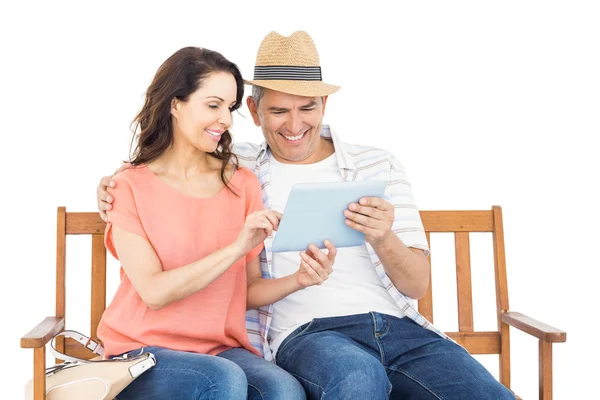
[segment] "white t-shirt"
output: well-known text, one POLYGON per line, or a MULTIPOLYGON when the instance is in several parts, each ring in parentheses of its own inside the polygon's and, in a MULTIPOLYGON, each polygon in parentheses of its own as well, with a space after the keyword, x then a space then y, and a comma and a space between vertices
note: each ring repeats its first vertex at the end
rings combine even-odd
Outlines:
MULTIPOLYGON (((269 343, 274 355, 285 338, 297 328, 315 318, 333 317, 357 314, 375 311, 403 318, 403 313, 384 286, 374 267, 365 245, 355 247, 339 248, 332 273, 322 285, 309 287, 294 293, 274 304, 272 321, 269 333, 269 343)), ((339 182, 343 181, 337 162, 335 153, 321 162, 304 165, 279 163, 269 152, 271 183, 269 190, 272 209, 283 211, 292 186, 297 183, 339 182)), ((298 271, 300 264, 300 257, 297 251, 287 253, 274 253, 272 262, 273 278, 285 277, 298 271)))

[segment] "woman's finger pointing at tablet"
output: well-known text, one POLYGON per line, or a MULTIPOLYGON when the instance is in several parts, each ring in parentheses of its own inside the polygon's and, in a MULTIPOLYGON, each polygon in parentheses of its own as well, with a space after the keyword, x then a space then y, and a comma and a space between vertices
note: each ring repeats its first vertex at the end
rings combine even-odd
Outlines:
POLYGON ((280 217, 279 219, 276 214, 271 210, 265 210, 265 216, 268 220, 272 226, 273 231, 278 229, 280 217))
POLYGON ((282 213, 274 209, 270 209, 269 211, 273 213, 280 221, 282 217, 282 213))

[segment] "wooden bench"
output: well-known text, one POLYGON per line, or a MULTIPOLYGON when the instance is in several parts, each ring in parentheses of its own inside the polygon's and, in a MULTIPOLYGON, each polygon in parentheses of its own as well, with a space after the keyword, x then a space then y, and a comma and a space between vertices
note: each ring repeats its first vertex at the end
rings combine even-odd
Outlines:
MULTIPOLYGON (((566 342, 566 333, 514 311, 510 311, 508 297, 502 212, 500 206, 495 206, 490 210, 464 211, 420 211, 428 240, 435 233, 454 233, 458 312, 458 332, 447 332, 451 337, 466 348, 472 354, 499 354, 499 380, 510 389, 510 325, 539 339, 539 399, 552 400, 552 342, 566 342), (492 234, 495 284, 497 331, 474 331, 473 310, 471 268, 470 233, 487 232, 492 234)), ((106 306, 106 252, 104 244, 105 224, 96 212, 66 212, 65 207, 59 207, 57 221, 56 306, 55 316, 48 317, 21 339, 21 348, 34 348, 33 374, 34 378, 34 400, 45 400, 45 382, 46 344, 58 333, 65 329, 66 291, 66 235, 90 235, 92 244, 91 281, 91 311, 90 332, 96 341, 96 331, 106 306)), ((96 356, 77 343, 68 341, 57 341, 57 348, 66 354, 87 359, 96 356)), ((432 284, 427 293, 418 303, 420 313, 433 322, 432 284)))

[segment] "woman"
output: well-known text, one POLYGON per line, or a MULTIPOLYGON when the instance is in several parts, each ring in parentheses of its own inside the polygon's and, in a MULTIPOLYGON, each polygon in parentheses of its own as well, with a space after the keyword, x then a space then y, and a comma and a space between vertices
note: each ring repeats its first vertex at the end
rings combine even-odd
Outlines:
POLYGON ((134 166, 115 177, 116 185, 109 192, 118 199, 108 216, 105 247, 122 263, 121 283, 98 328, 98 337, 104 342, 106 358, 126 353, 152 352, 158 363, 119 394, 118 399, 246 399, 304 399, 302 386, 288 373, 258 356, 258 352, 249 342, 245 325, 247 285, 246 263, 257 263, 263 240, 278 223, 273 212, 262 210, 261 190, 257 179, 251 171, 237 167, 231 151, 232 138, 228 130, 232 122, 231 113, 240 106, 243 96, 243 81, 237 66, 215 51, 189 47, 179 50, 163 63, 146 93, 145 104, 135 120, 138 141, 131 162, 134 166))

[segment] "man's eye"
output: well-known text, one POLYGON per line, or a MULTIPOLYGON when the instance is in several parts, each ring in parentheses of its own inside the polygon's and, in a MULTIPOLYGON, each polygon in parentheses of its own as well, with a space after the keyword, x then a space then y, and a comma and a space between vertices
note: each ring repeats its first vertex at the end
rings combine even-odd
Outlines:
POLYGON ((276 115, 281 115, 285 113, 285 111, 273 111, 273 114, 276 115))
POLYGON ((302 111, 309 112, 310 112, 312 111, 316 109, 314 108, 305 108, 307 109, 302 109, 302 111))

